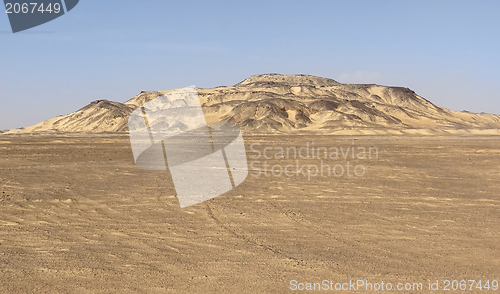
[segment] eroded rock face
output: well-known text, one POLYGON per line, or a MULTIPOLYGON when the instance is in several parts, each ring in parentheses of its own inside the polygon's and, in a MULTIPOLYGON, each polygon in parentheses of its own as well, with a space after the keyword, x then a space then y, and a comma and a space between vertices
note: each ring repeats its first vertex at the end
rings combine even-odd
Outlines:
MULTIPOLYGON (((207 122, 225 122, 235 124, 248 131, 265 132, 286 132, 305 131, 334 132, 344 129, 376 129, 380 131, 387 130, 429 129, 437 130, 448 129, 458 130, 479 129, 500 129, 500 116, 485 113, 455 112, 435 105, 408 88, 398 87, 389 87, 372 84, 342 84, 331 79, 305 75, 264 74, 253 76, 233 86, 221 87, 210 89, 197 89, 207 122)), ((9 131, 16 133, 47 132, 124 132, 128 130, 127 119, 131 112, 145 103, 170 91, 143 91, 138 95, 124 103, 113 102, 105 100, 98 100, 71 114, 55 118, 31 127, 9 131)))

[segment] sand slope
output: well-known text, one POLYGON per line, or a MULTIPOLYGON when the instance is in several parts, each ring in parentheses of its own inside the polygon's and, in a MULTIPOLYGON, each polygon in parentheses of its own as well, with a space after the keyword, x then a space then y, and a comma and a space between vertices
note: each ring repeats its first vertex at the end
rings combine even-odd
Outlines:
MULTIPOLYGON (((373 84, 342 84, 330 79, 304 75, 293 75, 266 74, 253 76, 233 86, 218 87, 211 89, 198 89, 202 105, 208 122, 226 122, 233 123, 253 132, 292 133, 305 131, 310 132, 349 134, 419 134, 452 133, 499 134, 500 116, 491 114, 452 111, 434 104, 407 88, 382 86, 373 84)), ((96 101, 73 113, 46 121, 31 127, 9 131, 9 133, 60 132, 88 132, 92 133, 111 132, 124 132, 128 130, 127 123, 128 116, 134 109, 155 98, 169 91, 145 91, 124 103, 102 100, 96 101)))

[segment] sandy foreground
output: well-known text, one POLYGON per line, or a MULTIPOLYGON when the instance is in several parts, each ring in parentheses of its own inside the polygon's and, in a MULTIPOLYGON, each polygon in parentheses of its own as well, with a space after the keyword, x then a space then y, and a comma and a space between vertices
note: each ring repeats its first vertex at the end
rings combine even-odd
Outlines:
MULTIPOLYGON (((230 192, 201 204, 180 209, 169 173, 142 170, 134 165, 127 135, 59 136, 2 135, 0 139, 0 293, 293 293, 290 280, 300 283, 320 283, 324 280, 341 283, 363 279, 373 283, 423 283, 423 290, 392 291, 396 293, 429 293, 428 282, 439 280, 439 293, 443 292, 444 280, 500 281, 500 136, 434 137, 387 136, 245 136, 249 164, 262 169, 259 177, 254 169, 244 183, 230 192), (258 156, 250 147, 261 152, 269 146, 267 155, 276 155, 280 147, 304 147, 308 142, 316 147, 377 147, 378 158, 359 159, 357 148, 355 158, 325 159, 322 164, 364 166, 365 175, 322 176, 307 177, 307 165, 321 166, 321 159, 299 159, 299 167, 305 164, 306 176, 296 170, 296 159, 251 159, 258 156), (270 166, 265 176, 263 167, 264 161, 271 165, 294 165, 287 170, 291 176, 272 174, 270 166)), ((500 291, 469 289, 463 293, 495 293, 500 291)), ((367 292, 363 286, 357 292, 367 292)))

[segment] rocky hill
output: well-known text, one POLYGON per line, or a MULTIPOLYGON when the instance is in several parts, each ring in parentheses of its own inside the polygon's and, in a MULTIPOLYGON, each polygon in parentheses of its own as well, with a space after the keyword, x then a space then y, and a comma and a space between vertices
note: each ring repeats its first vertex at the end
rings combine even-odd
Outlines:
MULTIPOLYGON (((420 96, 410 89, 401 87, 390 87, 372 84, 342 84, 331 79, 305 75, 291 75, 265 74, 253 76, 233 86, 218 87, 211 89, 197 89, 207 122, 227 122, 236 124, 248 132, 313 132, 347 134, 358 133, 364 134, 401 133, 429 134, 440 133, 473 133, 500 134, 500 116, 491 114, 452 111, 436 105, 420 96)), ((96 101, 73 113, 55 118, 27 128, 12 130, 6 133, 67 132, 87 132, 91 133, 110 132, 126 132, 128 116, 134 109, 155 98, 170 91, 149 91, 143 92, 124 103, 112 102, 105 100, 96 101)))

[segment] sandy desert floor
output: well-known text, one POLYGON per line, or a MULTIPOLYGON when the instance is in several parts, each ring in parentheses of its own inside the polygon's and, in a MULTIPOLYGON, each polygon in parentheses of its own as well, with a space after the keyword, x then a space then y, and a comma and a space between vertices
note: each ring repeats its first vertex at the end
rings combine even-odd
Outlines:
MULTIPOLYGON (((423 283, 424 291, 404 290, 396 293, 428 293, 428 280, 440 282, 440 294, 446 280, 500 280, 500 136, 441 137, 361 136, 245 136, 249 160, 257 154, 251 151, 250 145, 261 151, 270 146, 270 155, 278 147, 305 146, 309 141, 324 147, 374 146, 378 148, 378 158, 351 160, 351 164, 365 166, 364 176, 317 176, 310 179, 290 169, 292 176, 256 176, 256 170, 237 188, 219 197, 197 205, 180 209, 173 185, 166 172, 140 170, 134 164, 128 137, 124 135, 78 136, 17 136, 1 135, 0 140, 0 293, 293 293, 290 281, 307 282, 366 280, 373 283, 423 283)), ((296 159, 262 159, 273 165, 295 165, 296 159)), ((320 165, 319 159, 301 160, 301 164, 320 165)), ((326 160, 325 164, 346 164, 346 160, 326 160)), ((475 289, 461 292, 498 293, 475 289)))

